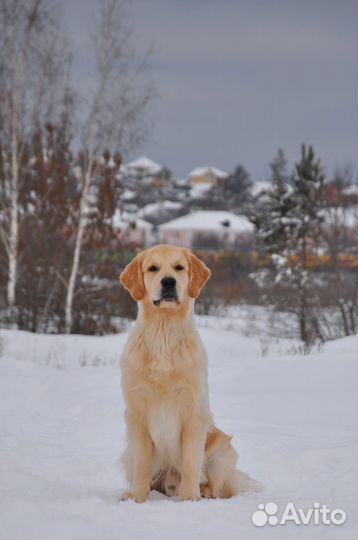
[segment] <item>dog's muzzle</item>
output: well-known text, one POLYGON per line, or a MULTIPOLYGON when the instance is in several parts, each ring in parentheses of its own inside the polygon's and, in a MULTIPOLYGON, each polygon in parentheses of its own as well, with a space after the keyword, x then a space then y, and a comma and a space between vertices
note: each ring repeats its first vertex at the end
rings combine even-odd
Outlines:
POLYGON ((173 302, 180 303, 177 295, 176 286, 176 278, 169 276, 162 278, 161 283, 161 295, 159 299, 152 302, 157 306, 159 306, 161 302, 173 302))

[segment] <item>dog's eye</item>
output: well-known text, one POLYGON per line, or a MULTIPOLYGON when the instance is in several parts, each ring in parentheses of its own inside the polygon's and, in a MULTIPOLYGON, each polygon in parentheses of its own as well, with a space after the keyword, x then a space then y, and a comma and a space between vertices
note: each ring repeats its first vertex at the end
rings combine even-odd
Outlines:
POLYGON ((157 266, 153 265, 149 267, 148 270, 150 272, 157 272, 158 270, 157 266))
POLYGON ((175 270, 177 271, 181 271, 185 269, 184 268, 182 265, 179 264, 175 266, 175 270))

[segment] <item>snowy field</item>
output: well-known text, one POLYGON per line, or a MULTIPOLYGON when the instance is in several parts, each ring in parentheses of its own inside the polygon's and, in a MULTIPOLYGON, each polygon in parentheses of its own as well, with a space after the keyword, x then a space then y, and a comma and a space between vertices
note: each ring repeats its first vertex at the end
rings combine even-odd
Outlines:
POLYGON ((22 539, 100 540, 113 539, 277 539, 352 539, 357 537, 357 406, 356 339, 352 337, 331 342, 308 356, 303 356, 296 341, 276 341, 264 335, 264 331, 253 332, 250 323, 237 320, 233 325, 212 317, 199 317, 200 331, 209 354, 209 381, 212 407, 217 425, 234 436, 234 443, 240 455, 239 467, 264 485, 263 492, 250 492, 226 501, 206 500, 182 503, 152 491, 148 503, 139 505, 131 501, 119 504, 116 499, 127 486, 117 462, 125 443, 125 435, 118 359, 127 334, 106 337, 48 336, 4 330, 0 331, 0 453, 0 538, 5 540, 22 539), (290 523, 256 527, 250 519, 259 504, 273 502, 278 505, 278 517, 288 502, 306 511, 316 502, 346 511, 347 519, 343 525, 298 525, 290 523))

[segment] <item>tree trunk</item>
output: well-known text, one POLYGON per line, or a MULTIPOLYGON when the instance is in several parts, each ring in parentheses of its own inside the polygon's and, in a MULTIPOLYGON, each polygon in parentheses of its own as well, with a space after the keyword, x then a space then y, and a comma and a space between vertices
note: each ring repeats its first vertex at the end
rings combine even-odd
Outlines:
POLYGON ((300 340, 304 342, 305 345, 307 345, 307 339, 306 320, 306 315, 305 310, 301 305, 299 316, 300 340))
POLYGON ((11 204, 10 227, 9 250, 9 269, 7 287, 7 294, 8 306, 12 309, 14 308, 16 299, 16 288, 17 272, 18 238, 18 220, 16 202, 15 204, 12 200, 11 204))
MULTIPOLYGON (((8 259, 9 269, 7 287, 7 299, 10 310, 13 310, 16 302, 16 285, 17 277, 18 255, 18 238, 19 234, 18 211, 18 149, 17 138, 14 124, 13 127, 11 150, 11 168, 10 191, 10 210, 9 245, 8 259)), ((13 120, 12 124, 16 123, 16 110, 12 110, 13 120)))
POLYGON ((350 324, 351 334, 353 335, 356 333, 357 329, 357 325, 356 310, 355 306, 353 302, 350 302, 348 305, 348 309, 350 324))
POLYGON ((83 188, 81 196, 79 220, 76 239, 72 265, 70 276, 67 289, 67 293, 65 307, 65 333, 71 333, 73 320, 73 303, 74 293, 78 272, 82 246, 86 223, 88 207, 88 194, 91 176, 91 161, 90 164, 86 171, 85 175, 83 188))
POLYGON ((307 307, 306 296, 304 286, 302 283, 300 285, 301 289, 299 292, 300 296, 298 316, 299 320, 299 324, 300 338, 304 343, 306 347, 308 344, 307 311, 307 307))
POLYGON ((345 306, 343 301, 338 300, 339 309, 340 309, 343 326, 344 332, 346 336, 350 335, 349 327, 348 324, 347 315, 345 311, 345 306))

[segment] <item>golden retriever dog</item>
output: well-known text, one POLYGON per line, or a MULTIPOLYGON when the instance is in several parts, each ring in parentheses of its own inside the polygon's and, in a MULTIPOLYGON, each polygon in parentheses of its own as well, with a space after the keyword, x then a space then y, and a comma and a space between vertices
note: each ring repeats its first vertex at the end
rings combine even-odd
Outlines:
POLYGON ((238 493, 237 453, 231 443, 231 438, 214 426, 209 402, 206 353, 194 322, 194 302, 211 274, 207 266, 188 249, 167 245, 158 245, 142 252, 131 261, 120 276, 120 281, 138 303, 138 316, 123 353, 121 361, 123 390, 127 408, 125 414, 128 439, 128 446, 122 458, 131 489, 122 496, 122 500, 132 499, 137 502, 145 502, 151 489, 155 489, 169 496, 178 495, 181 500, 197 500, 201 498, 230 498, 238 493))

